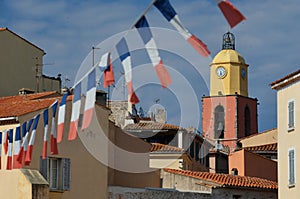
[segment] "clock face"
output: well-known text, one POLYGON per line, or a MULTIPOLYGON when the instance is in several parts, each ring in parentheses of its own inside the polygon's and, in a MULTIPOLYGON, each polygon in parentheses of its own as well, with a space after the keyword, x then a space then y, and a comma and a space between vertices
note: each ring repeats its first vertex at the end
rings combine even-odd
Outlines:
POLYGON ((226 76, 226 69, 222 66, 221 66, 216 69, 216 73, 219 78, 222 78, 226 76))
POLYGON ((246 78, 246 70, 243 68, 242 67, 241 74, 242 78, 246 78))

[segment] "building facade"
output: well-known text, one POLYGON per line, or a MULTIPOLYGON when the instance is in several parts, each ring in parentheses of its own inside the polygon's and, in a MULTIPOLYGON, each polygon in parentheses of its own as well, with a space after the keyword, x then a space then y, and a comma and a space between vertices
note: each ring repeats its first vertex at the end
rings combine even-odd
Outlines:
MULTIPOLYGON (((138 138, 128 135, 108 119, 110 112, 105 106, 96 105, 92 123, 99 125, 91 125, 84 132, 78 130, 76 139, 71 141, 68 138, 72 107, 71 98, 70 96, 67 101, 63 137, 62 141, 58 144, 58 154, 54 155, 50 153, 50 132, 52 132, 52 109, 49 108, 55 100, 61 100, 61 95, 55 92, 46 92, 42 93, 4 97, 0 98, 0 131, 3 132, 8 129, 14 129, 18 126, 40 114, 40 118, 37 127, 31 162, 30 165, 23 165, 21 169, 25 169, 31 171, 38 171, 42 174, 34 177, 32 183, 29 182, 22 172, 16 172, 21 168, 14 168, 11 170, 7 170, 7 155, 4 150, 1 150, 1 159, 0 182, 1 198, 8 198, 13 199, 20 198, 29 199, 28 194, 35 185, 37 178, 44 177, 40 189, 47 187, 48 191, 45 196, 37 198, 40 199, 55 199, 108 198, 108 188, 114 186, 121 186, 141 188, 148 187, 154 187, 158 188, 160 185, 160 175, 157 169, 153 170, 149 169, 149 162, 151 145, 138 138), (46 109, 49 109, 48 125, 48 150, 46 160, 41 158, 43 149, 44 131, 44 118, 42 113, 46 109), (143 169, 142 172, 131 172, 121 168, 124 164, 133 169, 143 169), (130 160, 124 156, 124 152, 128 152, 128 154, 144 154, 142 157, 130 156, 130 160), (6 193, 4 189, 16 191, 6 193)), ((17 144, 15 140, 11 144, 13 145, 17 144)), ((15 153, 14 146, 11 153, 15 153)), ((4 140, 4 134, 2 134, 2 140, 4 140)), ((54 126, 56 129, 56 118, 54 126)))
POLYGON ((0 39, 1 43, 0 48, 0 76, 0 96, 6 96, 17 95, 20 89, 27 91, 34 92, 39 92, 57 90, 55 91, 60 92, 61 86, 61 81, 60 77, 54 78, 43 75, 43 56, 46 54, 44 50, 23 38, 7 28, 0 28, 0 39))
POLYGON ((299 142, 300 138, 300 97, 299 93, 300 87, 300 70, 299 70, 271 83, 271 87, 277 91, 277 114, 278 136, 278 172, 279 194, 279 199, 288 198, 299 198, 300 194, 300 187, 299 183, 300 177, 300 173, 297 169, 299 168, 300 162, 300 146, 299 142))

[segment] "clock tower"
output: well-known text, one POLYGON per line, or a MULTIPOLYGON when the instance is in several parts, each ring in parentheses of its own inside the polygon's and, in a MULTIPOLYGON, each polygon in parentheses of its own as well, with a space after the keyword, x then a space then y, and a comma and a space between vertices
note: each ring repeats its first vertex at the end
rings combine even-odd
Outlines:
POLYGON ((235 50, 235 38, 233 34, 229 32, 223 35, 223 42, 222 49, 214 58, 210 66, 210 96, 238 94, 244 96, 248 97, 248 66, 245 62, 244 58, 235 50))
POLYGON ((235 49, 235 38, 233 34, 228 32, 223 35, 222 50, 214 57, 210 66, 210 96, 204 96, 202 99, 202 132, 206 138, 229 147, 230 151, 234 150, 236 147, 237 139, 257 133, 257 99, 248 97, 248 64, 246 64, 245 60, 235 49))

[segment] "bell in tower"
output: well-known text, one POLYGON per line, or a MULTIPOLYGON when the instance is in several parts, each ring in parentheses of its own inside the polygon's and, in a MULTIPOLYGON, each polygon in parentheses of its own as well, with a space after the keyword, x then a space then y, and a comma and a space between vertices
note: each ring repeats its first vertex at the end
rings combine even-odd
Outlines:
POLYGON ((230 49, 235 50, 235 38, 233 34, 229 32, 228 32, 223 35, 223 39, 222 50, 226 49, 230 49))

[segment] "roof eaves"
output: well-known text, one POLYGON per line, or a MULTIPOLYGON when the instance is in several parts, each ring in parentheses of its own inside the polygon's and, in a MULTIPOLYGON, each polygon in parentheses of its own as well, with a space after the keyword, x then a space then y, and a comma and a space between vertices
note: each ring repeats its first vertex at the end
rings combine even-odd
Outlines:
POLYGON ((286 76, 271 83, 270 85, 272 89, 278 90, 296 81, 300 80, 300 69, 286 76))

